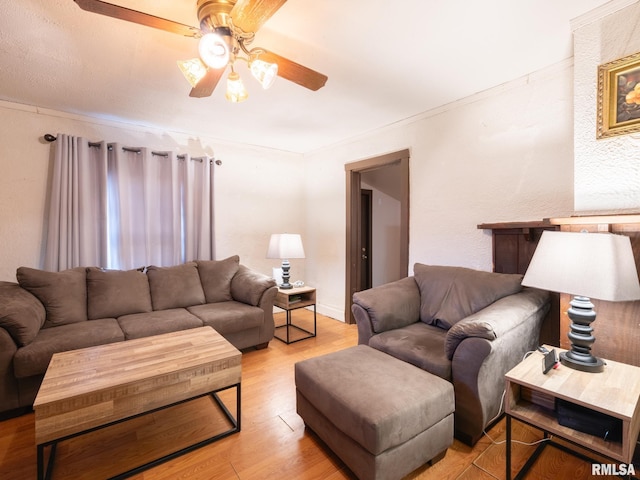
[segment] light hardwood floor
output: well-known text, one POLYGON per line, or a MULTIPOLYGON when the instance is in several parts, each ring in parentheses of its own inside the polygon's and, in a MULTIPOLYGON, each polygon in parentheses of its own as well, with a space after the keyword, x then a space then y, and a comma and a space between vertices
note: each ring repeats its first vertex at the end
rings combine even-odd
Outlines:
MULTIPOLYGON (((349 471, 302 422, 295 409, 294 365, 297 361, 349 347, 357 343, 356 327, 318 315, 317 337, 288 345, 274 339, 267 349, 246 351, 242 359, 242 431, 219 441, 132 477, 139 480, 199 479, 208 480, 354 479, 349 471)), ((212 429, 225 428, 208 398, 198 400, 148 415, 67 441, 59 445, 53 479, 84 478, 94 480, 119 473, 170 449, 208 435, 212 429)), ((410 474, 405 480, 430 479, 505 479, 505 450, 504 418, 490 430, 489 434, 496 443, 484 436, 472 449, 456 440, 443 459, 433 466, 425 466, 410 474)), ((0 422, 0 478, 7 480, 22 480, 36 477, 36 455, 33 413, 0 422)), ((526 479, 571 479, 592 478, 590 464, 554 448, 547 447, 526 479)), ((514 421, 514 439, 533 443, 543 437, 539 432, 514 421)), ((516 444, 513 456, 514 468, 521 466, 535 447, 516 444)), ((306 309, 293 312, 295 322, 310 322, 313 316, 306 309)))

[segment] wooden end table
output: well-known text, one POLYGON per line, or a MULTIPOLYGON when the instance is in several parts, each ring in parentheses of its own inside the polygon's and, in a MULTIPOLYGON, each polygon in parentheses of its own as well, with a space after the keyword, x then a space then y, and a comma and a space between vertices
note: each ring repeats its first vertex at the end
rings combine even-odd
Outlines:
POLYGON ((38 479, 49 478, 53 469, 56 447, 59 442, 142 415, 158 411, 183 402, 210 395, 232 426, 229 430, 118 475, 112 478, 125 478, 232 434, 240 431, 241 399, 241 353, 210 326, 54 354, 34 403, 35 417, 35 434, 37 449, 38 479), (216 393, 236 387, 236 413, 235 418, 216 393), (46 471, 44 464, 44 449, 48 446, 52 447, 46 471))
MULTIPOLYGON (((613 460, 617 463, 631 464, 640 428, 640 367, 607 360, 604 371, 599 373, 584 372, 562 365, 543 375, 542 366, 543 354, 536 350, 505 375, 506 381, 505 405, 507 438, 506 465, 506 480, 511 479, 511 420, 516 419, 543 431, 546 439, 551 434, 613 460), (607 415, 619 421, 622 433, 621 441, 609 440, 559 424, 556 406, 556 398, 593 412, 607 415)), ((540 444, 515 478, 521 478, 533 464, 546 445, 554 446, 593 463, 598 463, 560 444, 547 440, 540 444)), ((556 348, 558 354, 564 350, 555 347, 544 346, 549 350, 556 348)))
POLYGON ((276 330, 275 338, 288 344, 311 338, 316 336, 316 292, 315 288, 304 286, 302 287, 296 287, 289 289, 283 289, 279 288, 274 303, 275 306, 286 311, 286 324, 275 326, 276 330), (313 306, 313 330, 309 330, 297 325, 292 322, 291 312, 296 309, 303 308, 313 306), (295 331, 302 332, 303 336, 294 338, 291 335, 291 328, 295 331), (284 337, 277 336, 277 331, 283 329, 287 332, 284 337))

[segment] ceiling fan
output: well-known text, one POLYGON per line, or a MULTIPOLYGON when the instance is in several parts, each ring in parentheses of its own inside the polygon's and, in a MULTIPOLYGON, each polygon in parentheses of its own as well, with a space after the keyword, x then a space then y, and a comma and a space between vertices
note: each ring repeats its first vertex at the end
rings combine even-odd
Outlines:
POLYGON ((278 76, 314 91, 325 85, 327 76, 262 48, 248 49, 259 29, 287 0, 197 0, 197 14, 200 24, 198 28, 98 0, 74 0, 83 10, 164 30, 169 32, 199 39, 199 57, 190 60, 178 61, 178 65, 192 86, 190 97, 206 97, 212 94, 227 67, 231 70, 228 76, 226 98, 233 102, 244 101, 248 96, 240 78, 234 68, 234 62, 238 60, 246 61, 252 74, 266 90, 278 76))

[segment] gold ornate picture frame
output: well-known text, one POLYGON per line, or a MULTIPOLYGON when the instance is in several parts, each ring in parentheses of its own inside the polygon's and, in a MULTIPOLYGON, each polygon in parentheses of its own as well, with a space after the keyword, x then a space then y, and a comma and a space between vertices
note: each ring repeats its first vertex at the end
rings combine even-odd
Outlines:
POLYGON ((640 131, 640 52, 599 66, 598 71, 598 97, 597 126, 596 139, 632 133, 640 131))

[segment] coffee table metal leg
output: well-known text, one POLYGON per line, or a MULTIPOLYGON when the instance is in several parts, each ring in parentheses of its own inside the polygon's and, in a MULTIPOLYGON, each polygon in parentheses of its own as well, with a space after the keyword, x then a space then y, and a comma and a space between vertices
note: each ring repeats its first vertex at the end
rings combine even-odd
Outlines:
MULTIPOLYGON (((238 383, 204 395, 210 395, 212 399, 223 412, 226 417, 232 425, 232 428, 228 430, 175 452, 134 468, 126 472, 114 476, 109 480, 122 479, 126 478, 202 447, 235 433, 240 432, 241 428, 241 384, 238 383), (236 415, 234 416, 218 395, 217 393, 232 388, 236 388, 236 415)), ((145 415, 193 400, 200 397, 195 397, 192 399, 188 399, 147 412, 91 429, 48 443, 37 445, 37 476, 38 480, 50 480, 53 469, 57 444, 60 441, 75 437, 138 417, 145 415), (44 448, 50 445, 51 448, 46 470, 44 466, 44 448)))
POLYGON ((238 383, 209 394, 211 397, 221 409, 227 418, 233 426, 233 428, 209 438, 201 441, 177 451, 115 476, 112 477, 108 480, 119 480, 124 479, 176 458, 210 444, 235 433, 240 432, 241 420, 241 384, 238 383), (236 387, 236 418, 232 415, 228 408, 216 393, 236 387))
POLYGON ((506 417, 506 480, 511 480, 511 416, 507 414, 506 417))
POLYGON ((43 480, 44 476, 43 456, 43 452, 44 446, 39 444, 38 446, 37 444, 37 476, 38 480, 43 480))
POLYGON ((57 445, 57 441, 51 444, 51 449, 48 462, 47 463, 46 472, 44 466, 44 449, 47 444, 41 444, 37 445, 37 476, 38 480, 48 480, 51 478, 55 457, 57 445))

